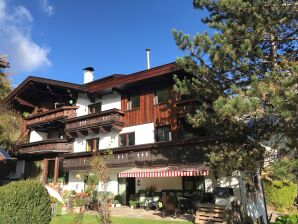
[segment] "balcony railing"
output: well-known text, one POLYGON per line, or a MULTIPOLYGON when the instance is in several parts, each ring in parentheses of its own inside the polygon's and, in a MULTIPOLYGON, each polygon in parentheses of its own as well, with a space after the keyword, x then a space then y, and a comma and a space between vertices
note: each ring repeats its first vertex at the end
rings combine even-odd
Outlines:
MULTIPOLYGON (((198 142, 192 142, 190 143, 185 143, 181 144, 173 143, 168 143, 148 144, 114 149, 113 153, 108 162, 109 165, 114 167, 121 166, 143 166, 150 165, 169 164, 186 163, 203 161, 204 157, 204 153, 201 147, 197 146, 198 142)), ((65 158, 63 162, 63 169, 68 170, 82 170, 90 168, 90 163, 93 153, 94 152, 86 152, 84 153, 73 153, 70 155, 65 154, 65 158)), ((202 143, 207 141, 205 139, 202 143)))
POLYGON ((69 133, 79 131, 94 129, 101 127, 112 126, 118 126, 122 127, 123 125, 123 117, 125 113, 118 109, 110 109, 112 110, 108 110, 97 113, 81 116, 74 118, 68 119, 64 122, 66 123, 65 130, 69 133))
POLYGON ((188 113, 194 113, 198 107, 198 106, 200 102, 196 99, 189 99, 185 100, 181 100, 177 102, 176 103, 176 112, 178 116, 183 116, 187 114, 188 113))
POLYGON ((75 117, 76 115, 76 109, 78 109, 78 107, 76 106, 65 106, 58 108, 32 115, 29 116, 25 118, 24 119, 27 126, 32 126, 59 120, 69 118, 75 117))
POLYGON ((48 139, 46 140, 29 143, 23 144, 17 146, 17 151, 20 153, 35 153, 40 152, 38 153, 47 152, 69 152, 73 151, 73 143, 69 143, 67 139, 48 139))

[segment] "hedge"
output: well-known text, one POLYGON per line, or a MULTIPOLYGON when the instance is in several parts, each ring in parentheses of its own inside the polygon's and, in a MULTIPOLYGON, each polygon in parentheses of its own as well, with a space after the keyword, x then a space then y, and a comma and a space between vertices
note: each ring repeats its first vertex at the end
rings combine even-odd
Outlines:
POLYGON ((298 222, 298 215, 294 215, 290 216, 291 215, 287 215, 279 217, 278 217, 274 223, 271 224, 297 224, 298 222))
POLYGON ((2 187, 0 187, 0 224, 49 224, 51 220, 51 206, 50 197, 45 187, 41 183, 36 181, 27 180, 25 181, 19 181, 13 182, 2 187))
POLYGON ((267 182, 269 181, 264 182, 265 193, 266 199, 268 204, 274 206, 276 210, 283 211, 292 207, 297 193, 297 184, 291 182, 275 181, 277 180, 271 182, 267 182))

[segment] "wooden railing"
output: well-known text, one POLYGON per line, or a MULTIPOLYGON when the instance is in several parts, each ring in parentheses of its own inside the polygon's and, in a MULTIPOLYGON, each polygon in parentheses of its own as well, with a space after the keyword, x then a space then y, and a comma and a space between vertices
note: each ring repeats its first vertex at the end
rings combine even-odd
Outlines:
POLYGON ((198 110, 199 101, 195 99, 189 99, 185 100, 181 100, 177 102, 176 103, 176 111, 177 115, 181 116, 182 115, 186 115, 188 113, 192 113, 196 111, 197 108, 198 110))
MULTIPOLYGON (((162 164, 166 164, 173 163, 171 164, 185 163, 198 162, 203 161, 204 157, 204 153, 201 147, 197 147, 196 143, 188 144, 187 143, 182 145, 173 143, 174 144, 168 144, 150 144, 127 147, 127 149, 112 149, 113 153, 108 163, 111 166, 138 166, 155 165, 162 164)), ((92 156, 93 152, 88 152, 84 153, 72 153, 70 156, 66 154, 63 163, 63 168, 66 170, 81 170, 90 168, 90 163, 92 156)))
POLYGON ((31 126, 37 124, 53 121, 60 119, 76 117, 76 109, 78 109, 78 107, 76 106, 65 106, 58 108, 36 114, 31 115, 25 118, 24 119, 27 126, 31 126))
POLYGON ((123 117, 125 113, 118 109, 110 109, 112 110, 108 110, 97 113, 85 115, 70 119, 65 120, 66 125, 65 128, 67 132, 78 130, 87 129, 98 127, 111 124, 112 125, 117 125, 122 126, 123 124, 123 117))
POLYGON ((69 152, 73 151, 73 143, 69 143, 67 139, 49 139, 45 140, 36 142, 28 143, 20 145, 17 145, 17 151, 20 153, 25 153, 44 152, 69 152))

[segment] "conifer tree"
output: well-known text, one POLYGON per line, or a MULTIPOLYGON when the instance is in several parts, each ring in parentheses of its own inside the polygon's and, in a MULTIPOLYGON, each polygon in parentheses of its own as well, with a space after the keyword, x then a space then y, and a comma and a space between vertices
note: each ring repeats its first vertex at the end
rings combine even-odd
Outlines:
POLYGON ((286 158, 292 160, 297 159, 298 135, 298 65, 297 61, 298 39, 298 5, 293 0, 193 0, 194 9, 207 10, 208 16, 201 21, 210 27, 213 32, 199 33, 192 37, 180 31, 173 30, 173 35, 179 48, 188 53, 185 57, 176 59, 178 66, 189 74, 184 77, 175 76, 175 91, 181 96, 187 96, 198 99, 200 103, 195 113, 189 113, 186 120, 194 127, 203 127, 211 134, 217 136, 218 141, 208 146, 208 155, 212 165, 222 167, 226 170, 245 169, 253 170, 264 166, 264 161, 271 162, 275 160, 286 158))

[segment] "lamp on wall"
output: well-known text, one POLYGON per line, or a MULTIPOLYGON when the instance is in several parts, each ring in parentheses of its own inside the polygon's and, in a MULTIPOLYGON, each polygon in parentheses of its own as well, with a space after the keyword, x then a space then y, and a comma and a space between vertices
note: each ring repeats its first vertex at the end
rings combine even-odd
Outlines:
POLYGON ((141 182, 139 178, 137 181, 137 186, 141 186, 141 182))

